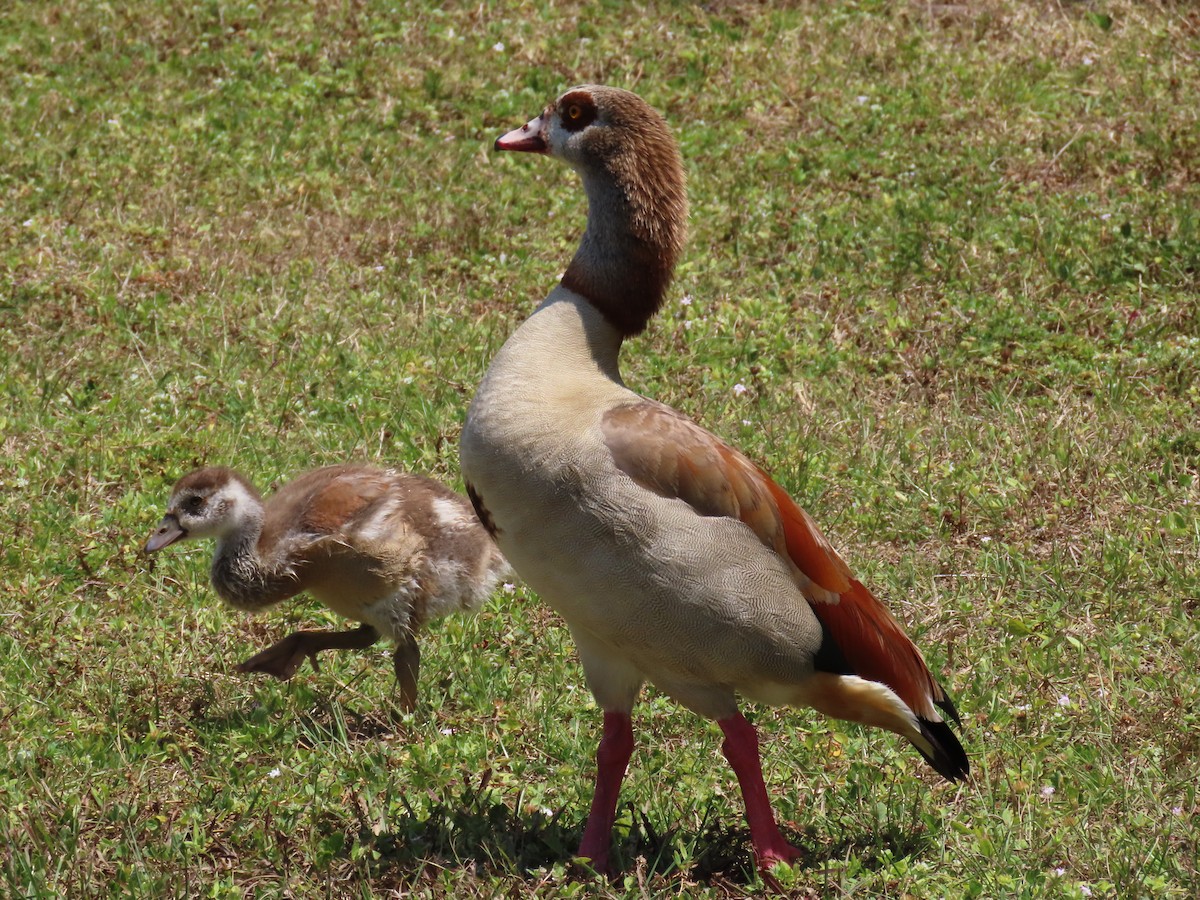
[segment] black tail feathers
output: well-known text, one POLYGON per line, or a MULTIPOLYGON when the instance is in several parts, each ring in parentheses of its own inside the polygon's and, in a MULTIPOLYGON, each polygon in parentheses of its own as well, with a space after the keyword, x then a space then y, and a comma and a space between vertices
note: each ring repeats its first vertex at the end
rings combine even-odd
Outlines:
POLYGON ((962 724, 959 713, 955 705, 948 695, 944 695, 942 699, 935 701, 935 705, 939 707, 943 712, 947 714, 954 723, 961 728, 962 724))
MULTIPOLYGON (((965 779, 969 772, 969 763, 966 753, 959 740, 946 722, 935 722, 918 717, 918 721, 922 735, 933 747, 932 755, 919 747, 917 748, 933 768, 951 783, 965 779)), ((950 700, 938 704, 958 723, 960 719, 950 700)))

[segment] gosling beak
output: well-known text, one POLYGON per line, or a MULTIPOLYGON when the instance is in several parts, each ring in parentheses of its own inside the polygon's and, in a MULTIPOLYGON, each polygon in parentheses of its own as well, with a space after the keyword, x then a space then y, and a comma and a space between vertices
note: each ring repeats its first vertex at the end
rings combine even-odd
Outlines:
POLYGON ((145 554, 154 553, 186 536, 186 532, 180 525, 174 514, 166 514, 144 547, 145 554))

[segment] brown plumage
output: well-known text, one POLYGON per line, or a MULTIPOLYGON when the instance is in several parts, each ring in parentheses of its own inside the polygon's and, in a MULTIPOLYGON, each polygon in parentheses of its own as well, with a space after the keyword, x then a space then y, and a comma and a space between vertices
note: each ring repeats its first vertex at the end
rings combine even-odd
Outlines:
POLYGON ((794 565, 797 584, 843 654, 851 672, 869 680, 887 683, 916 714, 927 717, 937 716, 934 706, 948 702, 944 691, 933 678, 921 654, 888 610, 857 580, 811 518, 765 472, 746 457, 671 408, 650 400, 611 409, 603 417, 602 429, 616 465, 637 482, 664 497, 678 497, 704 516, 730 516, 748 525, 761 542, 794 565))
POLYGON ((298 476, 265 502, 250 482, 229 467, 209 467, 190 472, 174 486, 164 518, 144 548, 150 554, 183 539, 214 538, 217 542, 211 570, 213 587, 228 604, 254 612, 306 591, 338 614, 364 624, 348 632, 299 631, 240 664, 239 672, 265 672, 283 680, 292 677, 306 657, 315 665, 320 650, 367 647, 383 636, 395 641, 394 667, 405 708, 415 705, 420 654, 415 635, 430 621, 451 612, 477 610, 508 571, 507 564, 465 500, 435 480, 394 470, 350 464, 315 469, 298 476))
POLYGON ((619 373, 622 340, 641 331, 660 305, 686 233, 686 198, 678 150, 662 118, 633 93, 589 84, 568 91, 532 121, 496 140, 497 149, 540 153, 566 161, 580 174, 589 202, 587 229, 562 281, 494 358, 470 407, 461 442, 462 467, 477 509, 485 510, 501 548, 527 583, 562 615, 571 630, 591 689, 604 714, 595 793, 579 853, 606 869, 618 794, 633 745, 630 713, 644 680, 719 725, 726 737, 723 748, 742 789, 754 847, 762 866, 797 856, 777 828, 762 777, 755 730, 738 711, 738 695, 760 702, 813 707, 829 715, 888 729, 906 737, 941 775, 953 781, 968 775, 967 756, 941 714, 957 720, 954 707, 895 618, 855 577, 813 521, 764 471, 732 447, 673 410, 629 391, 619 373))

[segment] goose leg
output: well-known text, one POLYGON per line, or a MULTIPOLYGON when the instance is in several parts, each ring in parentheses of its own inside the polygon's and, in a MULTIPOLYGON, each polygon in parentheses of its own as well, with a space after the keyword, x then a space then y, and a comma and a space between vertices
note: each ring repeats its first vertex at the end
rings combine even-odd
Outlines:
POLYGON ((319 670, 316 653, 329 649, 363 649, 375 643, 380 635, 372 626, 364 624, 352 631, 301 631, 292 634, 268 648, 254 655, 236 667, 239 672, 263 672, 285 681, 293 676, 306 658, 310 660, 315 670, 319 670))
POLYGON ((605 873, 609 871, 608 859, 620 788, 633 750, 633 736, 630 713, 621 711, 604 711, 603 734, 597 750, 597 772, 595 790, 588 819, 577 856, 589 858, 593 869, 605 873))
POLYGON ((420 650, 415 637, 411 632, 407 632, 397 643, 393 658, 395 674, 399 684, 401 708, 405 711, 411 711, 416 708, 417 696, 417 689, 420 661, 420 650))
POLYGON ((736 774, 743 796, 753 845, 760 868, 766 870, 778 862, 791 862, 800 856, 801 851, 789 844, 780 833, 773 814, 763 778, 756 729, 739 712, 718 722, 725 736, 722 751, 736 774))

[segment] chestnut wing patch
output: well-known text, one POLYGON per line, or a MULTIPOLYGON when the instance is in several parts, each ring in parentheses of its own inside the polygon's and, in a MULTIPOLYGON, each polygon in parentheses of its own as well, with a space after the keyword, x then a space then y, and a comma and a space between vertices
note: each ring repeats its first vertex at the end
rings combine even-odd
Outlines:
POLYGON ((350 523, 363 516, 370 506, 387 494, 387 483, 365 478, 342 478, 325 486, 313 499, 306 511, 304 518, 306 529, 315 534, 335 534, 344 530, 350 523))
POLYGON ((351 464, 321 468, 306 473, 283 486, 269 503, 259 547, 275 547, 286 532, 316 538, 339 534, 374 503, 386 496, 390 488, 390 481, 376 470, 351 464))
POLYGON ((749 526, 762 543, 786 559, 790 559, 801 573, 826 591, 839 594, 850 588, 850 571, 809 516, 775 482, 745 456, 671 408, 647 399, 611 409, 602 420, 603 437, 617 467, 640 485, 664 497, 678 498, 691 505, 699 515, 734 517, 749 526))
POLYGON ((617 467, 640 485, 662 496, 683 500, 704 516, 730 516, 747 524, 763 544, 790 560, 801 574, 824 591, 805 591, 807 601, 839 653, 829 648, 829 658, 844 662, 859 676, 889 685, 917 715, 936 720, 935 706, 950 703, 917 649, 887 608, 858 581, 809 516, 769 476, 745 456, 671 408, 652 401, 642 400, 612 409, 602 418, 602 433, 617 467))

